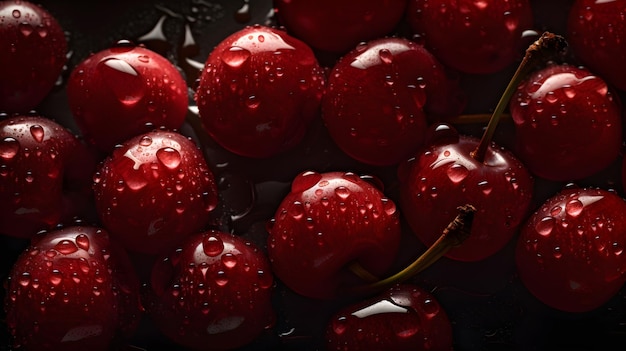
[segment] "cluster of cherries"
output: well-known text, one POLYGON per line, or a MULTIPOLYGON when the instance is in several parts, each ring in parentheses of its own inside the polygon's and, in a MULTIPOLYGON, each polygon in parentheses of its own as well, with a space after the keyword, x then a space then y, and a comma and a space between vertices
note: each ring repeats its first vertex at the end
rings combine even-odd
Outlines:
MULTIPOLYGON (((301 317, 306 305, 331 304, 333 309, 306 341, 315 350, 429 350, 474 349, 455 338, 455 321, 437 289, 414 275, 444 262, 470 266, 504 255, 515 262, 515 276, 533 297, 551 309, 577 315, 598 310, 619 293, 626 281, 626 212, 621 176, 593 183, 622 162, 624 108, 621 101, 626 89, 626 0, 568 0, 568 20, 561 35, 537 32, 534 3, 526 0, 272 1, 274 24, 251 24, 234 31, 211 49, 204 63, 178 62, 143 43, 124 38, 68 67, 71 44, 58 21, 44 7, 25 1, 0 1, 0 226, 5 260, 4 321, 12 348, 26 350, 153 350, 154 340, 187 350, 286 349, 300 330, 276 331, 301 317), (466 115, 473 104, 464 80, 506 75, 519 64, 491 115, 466 115), (53 90, 62 91, 73 120, 69 123, 58 122, 53 111, 39 112, 53 90), (498 133, 502 118, 510 130, 498 133), (180 68, 195 68, 195 75, 180 68)), ((187 30, 184 45, 194 41, 187 30)))

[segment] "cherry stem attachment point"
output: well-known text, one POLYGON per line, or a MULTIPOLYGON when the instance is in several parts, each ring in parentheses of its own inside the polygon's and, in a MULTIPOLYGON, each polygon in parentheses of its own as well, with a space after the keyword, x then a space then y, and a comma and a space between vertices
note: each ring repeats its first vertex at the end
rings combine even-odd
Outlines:
MULTIPOLYGON (((454 219, 443 231, 440 237, 421 255, 411 264, 399 272, 382 280, 373 281, 369 278, 369 284, 358 287, 350 292, 361 293, 369 293, 381 290, 390 287, 395 284, 405 281, 429 267, 437 261, 451 249, 460 245, 469 237, 476 208, 469 204, 458 207, 458 214, 454 219)), ((349 267, 354 272, 354 266, 359 264, 355 263, 349 267)), ((366 276, 373 277, 368 272, 366 276)), ((364 270, 361 266, 359 270, 364 270)), ((361 277, 360 273, 356 274, 361 277)))
POLYGON ((554 57, 554 55, 562 53, 567 46, 567 43, 564 37, 548 32, 544 32, 539 39, 529 46, 521 62, 497 104, 493 112, 486 129, 476 149, 472 153, 472 157, 478 161, 483 163, 488 148, 493 138, 497 125, 511 98, 514 94, 518 86, 525 78, 537 65, 542 64, 554 57))

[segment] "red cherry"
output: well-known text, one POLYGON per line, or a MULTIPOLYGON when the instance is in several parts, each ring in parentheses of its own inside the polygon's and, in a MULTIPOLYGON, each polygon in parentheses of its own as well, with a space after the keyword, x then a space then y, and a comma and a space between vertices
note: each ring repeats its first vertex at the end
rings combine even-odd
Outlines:
POLYGON ((142 46, 136 46, 126 41, 121 41, 117 45, 99 52, 88 57, 73 69, 67 84, 68 101, 75 120, 86 140, 104 152, 108 152, 116 145, 138 134, 148 131, 147 126, 164 127, 168 129, 179 129, 185 120, 188 104, 188 92, 186 83, 177 68, 164 57, 142 46))
POLYGON ((567 65, 551 65, 534 73, 523 83, 518 86, 517 96, 511 100, 510 109, 516 129, 517 154, 533 174, 550 180, 563 181, 576 180, 590 176, 604 169, 618 157, 622 142, 622 128, 621 105, 617 96, 612 94, 604 80, 585 69, 567 65))
POLYGON ((415 350, 448 351, 452 350, 452 327, 446 313, 433 295, 419 287, 407 284, 393 287, 373 298, 345 307, 334 315, 329 323, 326 333, 326 350, 370 350, 373 344, 379 350, 415 350))
POLYGON ((423 40, 427 48, 444 64, 460 71, 475 74, 484 74, 497 72, 522 59, 525 44, 522 35, 525 30, 533 29, 533 16, 529 0, 491 1, 461 0, 457 1, 425 0, 409 0, 407 19, 413 32, 419 35, 419 40, 423 40))
POLYGON ((0 121, 0 199, 0 233, 16 237, 29 238, 40 230, 51 229, 68 217, 79 214, 81 210, 67 205, 66 196, 73 192, 86 198, 90 198, 91 175, 97 165, 95 159, 71 132, 53 120, 38 115, 15 115, 0 121))
POLYGON ((310 48, 304 43, 277 29, 257 25, 245 28, 232 34, 219 43, 210 54, 206 61, 195 96, 200 117, 207 132, 215 141, 229 151, 244 156, 261 158, 271 156, 291 148, 302 140, 311 121, 318 115, 325 82, 325 76, 310 48))
POLYGON ((568 39, 571 45, 574 55, 593 71, 621 90, 626 90, 626 69, 623 64, 626 60, 626 21, 626 4, 621 1, 575 0, 570 10, 567 27, 568 39))
POLYGON ((399 38, 384 38, 364 43, 343 57, 333 68, 328 81, 328 88, 323 100, 323 117, 332 137, 342 150, 352 157, 362 162, 375 165, 393 165, 410 157, 423 142, 427 126, 427 113, 434 120, 434 115, 458 113, 462 107, 454 98, 458 91, 458 86, 454 87, 452 81, 447 79, 442 66, 426 49, 408 40, 399 38))
POLYGON ((479 160, 472 155, 481 141, 471 136, 458 135, 452 126, 440 125, 435 130, 433 141, 419 152, 415 158, 402 165, 399 170, 401 185, 400 197, 402 210, 413 231, 424 244, 431 245, 437 240, 450 221, 456 216, 458 207, 467 204, 473 205, 477 209, 470 234, 460 247, 450 250, 446 255, 451 258, 464 261, 477 261, 489 257, 504 247, 511 239, 516 232, 519 225, 527 215, 532 197, 533 187, 533 180, 525 167, 511 152, 493 143, 486 150, 485 159, 479 160))
POLYGON ((0 111, 25 113, 37 107, 40 103, 50 92, 59 78, 67 59, 67 43, 64 32, 54 16, 42 7, 28 1, 19 1, 13 0, 0 2, 0 61, 0 111))
POLYGON ((615 193, 599 189, 581 188, 569 188, 563 190, 545 202, 527 221, 522 230, 516 249, 517 266, 522 282, 539 300, 554 308, 570 312, 585 312, 599 307, 615 295, 626 281, 626 257, 623 253, 626 243, 626 202, 615 193))
POLYGON ((362 283, 348 268, 352 263, 358 263, 367 271, 375 276, 384 274, 390 267, 399 248, 400 233, 399 216, 393 201, 384 196, 381 190, 353 173, 335 172, 319 173, 309 171, 300 174, 293 180, 291 191, 282 201, 269 225, 268 252, 275 275, 291 289, 300 294, 308 297, 325 299, 337 296, 342 288, 362 283))
POLYGON ((73 226, 38 235, 20 256, 13 266, 8 279, 6 300, 7 322, 13 341, 14 347, 25 350, 110 350, 119 333, 128 338, 138 326, 140 314, 139 295, 139 282, 126 253, 109 240, 108 234, 100 228, 73 226))
POLYGON ((328 52, 343 54, 351 50, 360 42, 379 38, 391 33, 402 18, 408 0, 354 0, 342 1, 324 0, 313 2, 303 1, 273 0, 278 22, 287 29, 287 31, 316 49, 328 52))
POLYGON ((155 302, 149 312, 159 329, 168 337, 177 343, 193 349, 212 350, 230 350, 250 343, 258 337, 264 330, 273 325, 275 319, 271 300, 273 277, 267 257, 251 243, 235 235, 214 231, 209 231, 189 237, 180 249, 173 251, 161 261, 157 262, 152 271, 151 285, 155 295, 155 302))
POLYGON ((100 218, 105 228, 128 250, 151 254, 155 254, 170 248, 185 237, 200 230, 207 225, 210 219, 209 214, 215 209, 217 202, 217 189, 213 174, 207 165, 199 148, 189 139, 181 134, 172 131, 157 130, 132 138, 116 149, 102 164, 94 177, 94 186, 96 206, 100 218))

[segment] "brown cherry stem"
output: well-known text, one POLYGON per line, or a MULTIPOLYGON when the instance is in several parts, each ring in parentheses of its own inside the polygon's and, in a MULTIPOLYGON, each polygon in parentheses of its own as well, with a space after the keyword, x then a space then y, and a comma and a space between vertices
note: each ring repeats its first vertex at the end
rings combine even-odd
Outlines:
POLYGON ((524 57, 506 88, 495 108, 490 119, 487 127, 477 147, 472 153, 472 157, 478 161, 483 162, 488 148, 493 138, 497 125, 511 98, 522 81, 536 66, 543 63, 553 57, 555 54, 560 53, 567 47, 567 43, 564 37, 548 32, 544 32, 541 37, 528 47, 524 57))
MULTIPOLYGON (((476 207, 467 204, 458 208, 458 214, 454 219, 444 230, 438 240, 434 243, 421 255, 417 259, 404 269, 393 275, 383 279, 373 281, 369 279, 369 284, 357 287, 353 292, 358 293, 368 293, 378 291, 409 279, 429 267, 437 261, 451 249, 460 245, 463 241, 469 237, 476 207)), ((354 264, 349 268, 353 271, 354 266, 359 264, 354 264)), ((372 276, 368 272, 367 275, 372 276)))

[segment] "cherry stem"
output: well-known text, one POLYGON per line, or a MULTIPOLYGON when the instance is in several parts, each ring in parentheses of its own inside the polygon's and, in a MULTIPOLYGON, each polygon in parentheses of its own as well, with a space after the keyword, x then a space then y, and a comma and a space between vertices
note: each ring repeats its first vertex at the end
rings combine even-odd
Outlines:
POLYGON ((407 267, 395 274, 379 281, 357 263, 351 264, 350 269, 360 277, 365 277, 369 284, 357 287, 353 292, 360 293, 368 293, 378 291, 398 283, 405 281, 429 267, 437 261, 451 249, 462 244, 463 241, 469 237, 476 208, 468 204, 458 207, 458 214, 454 219, 443 231, 440 237, 421 255, 407 267), (364 276, 362 271, 367 272, 364 276), (355 272, 355 268, 359 273, 355 272))
POLYGON ((491 142, 500 118, 507 107, 510 99, 523 79, 534 69, 536 65, 542 64, 546 61, 552 58, 555 54, 560 53, 567 47, 567 43, 564 37, 548 32, 544 32, 540 38, 528 47, 524 57, 506 88, 495 108, 492 114, 487 127, 477 147, 472 153, 472 157, 480 162, 484 162, 487 150, 491 142))

